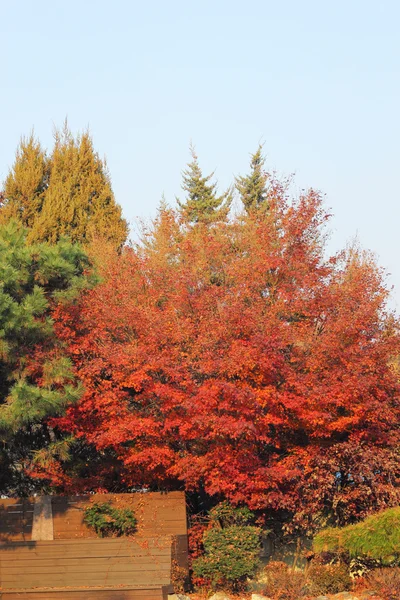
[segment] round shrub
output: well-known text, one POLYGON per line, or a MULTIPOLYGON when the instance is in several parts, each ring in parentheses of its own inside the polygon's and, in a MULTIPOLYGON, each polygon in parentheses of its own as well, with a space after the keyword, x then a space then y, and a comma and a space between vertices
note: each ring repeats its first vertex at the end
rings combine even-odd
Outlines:
POLYGON ((221 527, 227 527, 235 525, 240 526, 248 525, 252 523, 254 519, 254 513, 244 506, 242 507, 233 506, 227 501, 223 501, 210 510, 209 514, 210 522, 219 523, 221 527))
POLYGON ((255 575, 260 565, 259 555, 260 551, 260 529, 252 526, 233 525, 225 528, 214 528, 204 532, 203 541, 205 554, 193 561, 193 571, 196 577, 201 577, 208 581, 213 588, 223 587, 235 590, 243 589, 246 585, 246 579, 255 575))

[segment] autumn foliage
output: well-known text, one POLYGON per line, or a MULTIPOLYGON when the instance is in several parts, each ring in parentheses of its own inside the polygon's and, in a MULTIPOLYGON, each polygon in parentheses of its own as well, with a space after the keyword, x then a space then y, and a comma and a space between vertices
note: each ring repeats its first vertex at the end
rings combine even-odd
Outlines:
POLYGON ((144 230, 141 242, 117 255, 109 253, 103 262, 100 257, 102 284, 84 293, 79 305, 57 306, 53 315, 58 336, 63 341, 86 392, 78 404, 50 423, 58 435, 71 435, 81 460, 51 460, 35 467, 36 476, 47 478, 59 491, 147 488, 195 490, 216 501, 226 498, 234 503, 290 516, 289 528, 309 531, 322 524, 343 524, 363 516, 376 508, 398 502, 399 461, 399 384, 391 362, 398 351, 397 323, 385 307, 388 294, 381 272, 370 255, 354 247, 330 258, 326 256, 325 229, 328 218, 317 192, 311 191, 292 203, 287 197, 286 188, 270 178, 267 209, 209 223, 184 221, 181 214, 163 206, 152 226, 144 230))

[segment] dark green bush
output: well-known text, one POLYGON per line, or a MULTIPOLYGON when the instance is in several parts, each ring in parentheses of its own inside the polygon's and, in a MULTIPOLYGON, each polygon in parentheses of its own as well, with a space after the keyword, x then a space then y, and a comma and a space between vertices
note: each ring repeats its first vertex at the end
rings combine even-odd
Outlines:
POLYGON ((93 503, 85 509, 84 521, 88 526, 93 528, 100 537, 112 536, 116 537, 133 534, 136 530, 137 522, 136 518, 132 510, 125 508, 113 508, 110 502, 93 503))
POLYGON ((213 588, 223 587, 234 590, 244 589, 246 585, 246 579, 255 575, 260 565, 259 557, 260 547, 260 529, 252 526, 232 525, 225 528, 214 528, 204 532, 203 541, 205 554, 193 561, 193 571, 196 577, 200 577, 208 581, 213 588))
POLYGON ((251 524, 254 519, 254 513, 250 511, 247 507, 238 507, 232 506, 229 502, 225 501, 220 503, 212 509, 210 510, 209 515, 210 521, 213 522, 219 523, 221 527, 228 527, 233 525, 242 526, 251 524))

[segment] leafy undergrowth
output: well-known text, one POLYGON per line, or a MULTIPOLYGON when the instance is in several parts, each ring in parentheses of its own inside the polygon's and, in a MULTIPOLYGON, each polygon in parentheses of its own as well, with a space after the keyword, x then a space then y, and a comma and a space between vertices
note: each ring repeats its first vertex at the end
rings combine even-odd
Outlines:
MULTIPOLYGON (((270 562, 264 571, 266 581, 264 589, 258 593, 272 600, 314 600, 322 596, 335 600, 341 592, 349 592, 357 598, 372 600, 400 600, 400 568, 385 568, 373 570, 366 576, 355 581, 350 579, 346 566, 342 564, 330 565, 315 564, 306 573, 292 569, 282 562, 270 562), (370 595, 373 591, 376 595, 370 595)), ((233 600, 250 600, 251 593, 235 593, 226 591, 224 596, 233 600)), ((210 596, 211 592, 205 588, 190 596, 190 600, 207 600, 210 596)))
POLYGON ((266 579, 266 583, 263 594, 276 600, 297 600, 307 597, 307 582, 305 574, 301 571, 297 571, 290 569, 284 562, 273 561, 268 564, 264 570, 264 574, 266 579))
POLYGON ((336 593, 350 590, 352 586, 352 581, 350 577, 348 567, 342 563, 332 564, 324 564, 317 562, 313 564, 306 573, 292 569, 283 562, 270 562, 264 570, 264 574, 266 579, 266 584, 262 594, 276 600, 298 600, 323 595, 336 593))
POLYGON ((367 574, 367 575, 358 581, 356 587, 357 591, 372 590, 376 592, 376 598, 384 600, 399 600, 400 596, 400 567, 394 567, 392 568, 386 568, 376 569, 367 574))

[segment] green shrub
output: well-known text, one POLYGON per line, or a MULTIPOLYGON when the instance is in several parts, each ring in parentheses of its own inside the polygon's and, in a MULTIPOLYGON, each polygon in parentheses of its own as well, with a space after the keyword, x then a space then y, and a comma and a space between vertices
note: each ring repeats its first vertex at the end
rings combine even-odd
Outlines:
POLYGON ((298 600, 308 595, 308 589, 306 583, 306 578, 304 572, 295 570, 291 568, 283 562, 275 561, 270 561, 264 570, 264 575, 266 580, 266 584, 264 589, 263 594, 276 600, 298 600))
POLYGON ((363 522, 341 528, 328 528, 317 534, 314 539, 314 548, 317 553, 326 550, 336 552, 346 550, 351 557, 362 556, 380 560, 385 564, 391 564, 398 561, 400 557, 400 507, 389 509, 366 518, 363 522))
POLYGON ((259 557, 260 549, 260 529, 252 526, 232 525, 225 528, 214 528, 204 532, 203 541, 205 554, 193 561, 193 571, 196 577, 201 577, 210 582, 213 588, 223 587, 234 590, 244 589, 246 585, 246 579, 255 575, 260 565, 259 557))
POLYGON ((250 511, 247 507, 234 507, 227 501, 225 501, 220 503, 212 509, 210 510, 209 515, 210 521, 213 522, 219 523, 221 527, 228 527, 233 525, 242 526, 251 524, 254 519, 254 513, 250 511))
POLYGON ((129 535, 133 534, 136 530, 137 521, 132 510, 125 508, 113 508, 110 502, 93 503, 85 509, 84 521, 88 526, 93 528, 100 537, 129 535))
POLYGON ((309 589, 312 594, 316 595, 333 594, 348 590, 351 588, 352 584, 348 566, 342 563, 326 564, 316 562, 311 564, 310 568, 307 574, 307 578, 309 583, 309 589))

